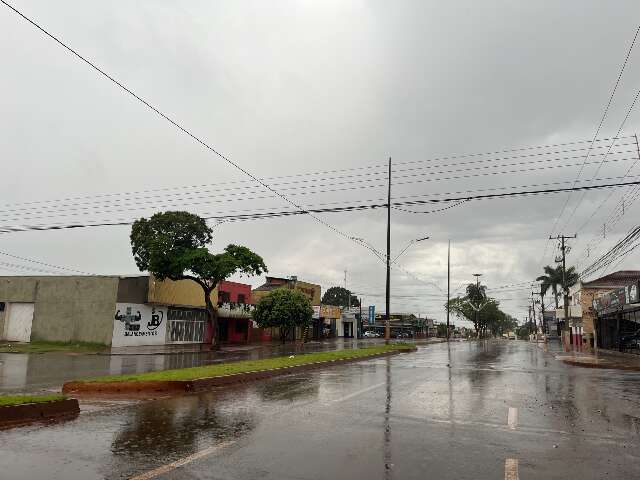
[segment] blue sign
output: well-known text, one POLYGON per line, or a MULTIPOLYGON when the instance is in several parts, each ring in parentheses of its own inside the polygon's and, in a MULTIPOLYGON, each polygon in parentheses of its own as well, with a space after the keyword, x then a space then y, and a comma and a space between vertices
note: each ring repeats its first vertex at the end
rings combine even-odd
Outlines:
POLYGON ((375 307, 374 305, 370 305, 368 308, 368 324, 370 325, 374 325, 375 323, 375 307))

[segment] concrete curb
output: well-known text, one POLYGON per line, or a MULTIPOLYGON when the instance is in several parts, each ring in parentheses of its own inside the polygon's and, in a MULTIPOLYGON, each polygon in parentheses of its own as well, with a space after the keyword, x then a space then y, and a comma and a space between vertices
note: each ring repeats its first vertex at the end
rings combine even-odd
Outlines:
POLYGON ((567 364, 573 366, 596 369, 603 369, 618 370, 633 371, 640 372, 640 367, 636 366, 625 365, 606 363, 583 362, 583 361, 567 359, 557 358, 555 359, 567 364))
POLYGON ((274 369, 249 372, 191 380, 179 381, 133 381, 111 382, 90 382, 78 381, 65 383, 62 389, 64 393, 105 393, 115 394, 132 393, 161 393, 194 392, 204 391, 219 386, 242 383, 326 367, 383 357, 402 353, 415 352, 417 348, 378 353, 365 356, 337 360, 325 361, 287 367, 282 367, 274 369))
POLYGON ((41 420, 50 420, 76 416, 80 411, 77 399, 65 399, 46 402, 29 403, 25 404, 0 407, 0 429, 8 428, 41 420))

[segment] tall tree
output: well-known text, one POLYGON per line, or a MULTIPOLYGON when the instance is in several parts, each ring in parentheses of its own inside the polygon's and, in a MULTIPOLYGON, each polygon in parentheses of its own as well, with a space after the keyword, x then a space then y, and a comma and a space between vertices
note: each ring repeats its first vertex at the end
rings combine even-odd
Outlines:
MULTIPOLYGON (((556 309, 559 309, 559 299, 561 296, 564 289, 563 280, 563 269, 561 265, 555 268, 548 265, 544 267, 545 274, 536 278, 535 280, 541 282, 541 288, 543 295, 546 294, 549 289, 551 289, 554 299, 556 309)), ((566 289, 576 284, 579 279, 579 274, 576 272, 575 267, 568 267, 565 277, 566 289)))
POLYGON ((357 296, 351 294, 351 292, 343 287, 338 286, 334 286, 327 289, 322 298, 322 303, 326 305, 331 305, 336 306, 347 307, 349 304, 349 296, 351 296, 351 301, 350 305, 353 307, 359 307, 360 303, 357 296))
POLYGON ((284 344, 289 333, 296 327, 306 328, 312 321, 313 313, 313 309, 308 298, 300 291, 283 288, 277 288, 262 298, 257 304, 253 314, 254 319, 260 327, 265 328, 275 327, 279 328, 281 342, 284 344))
POLYGON ((449 303, 449 311, 453 313, 460 318, 465 319, 473 323, 476 334, 480 337, 486 336, 489 332, 493 335, 500 335, 511 328, 514 320, 500 309, 498 301, 487 296, 486 291, 486 286, 473 283, 467 285, 465 296, 451 299, 449 303))
POLYGON ((133 223, 130 238, 134 259, 140 271, 148 271, 160 280, 191 280, 200 285, 203 290, 208 319, 213 329, 213 345, 218 345, 218 331, 217 312, 211 300, 211 294, 219 283, 234 274, 259 275, 268 271, 262 258, 247 247, 231 244, 226 247, 223 253, 213 254, 206 248, 212 239, 212 231, 204 219, 197 215, 182 211, 169 211, 155 214, 148 219, 142 218, 133 223))

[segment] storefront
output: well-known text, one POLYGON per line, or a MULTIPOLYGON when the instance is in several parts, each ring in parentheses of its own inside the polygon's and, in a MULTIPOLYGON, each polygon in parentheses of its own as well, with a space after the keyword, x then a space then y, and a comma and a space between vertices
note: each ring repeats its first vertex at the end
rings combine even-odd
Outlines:
POLYGON ((617 350, 622 352, 640 354, 640 300, 639 296, 640 286, 637 282, 625 287, 619 288, 593 300, 593 309, 597 313, 596 322, 597 342, 599 348, 617 350))

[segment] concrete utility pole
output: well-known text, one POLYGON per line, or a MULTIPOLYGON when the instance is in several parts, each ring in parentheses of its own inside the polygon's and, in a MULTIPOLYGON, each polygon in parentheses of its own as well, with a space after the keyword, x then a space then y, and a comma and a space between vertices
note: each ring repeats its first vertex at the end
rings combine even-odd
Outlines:
POLYGON ((448 342, 449 340, 450 310, 450 243, 450 239, 448 242, 447 269, 447 306, 446 310, 447 316, 447 329, 446 336, 448 342))
POLYGON ((391 230, 390 226, 391 216, 391 157, 389 157, 388 170, 388 191, 387 214, 387 239, 386 262, 386 297, 385 302, 386 306, 385 323, 385 339, 388 343, 390 339, 390 261, 391 239, 391 230))
POLYGON ((536 319, 535 321, 536 316, 535 307, 535 295, 533 291, 531 293, 531 298, 532 304, 531 309, 532 307, 532 312, 531 325, 532 333, 537 333, 536 324, 536 319))
POLYGON ((549 237, 549 239, 554 240, 561 240, 562 266, 562 283, 564 298, 564 309, 565 331, 569 324, 569 315, 568 292, 568 288, 566 284, 566 240, 571 239, 577 238, 577 233, 572 236, 559 235, 555 237, 549 237))
POLYGON ((347 288, 347 270, 344 270, 344 287, 347 292, 348 296, 348 312, 350 311, 351 305, 351 294, 349 290, 347 288))
POLYGON ((541 300, 541 331, 543 335, 546 335, 546 326, 544 320, 544 313, 545 309, 544 300, 544 294, 542 288, 542 284, 540 287, 540 293, 539 293, 541 300))

